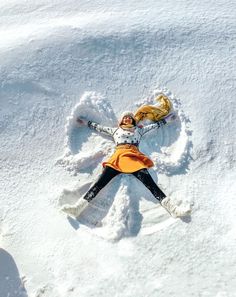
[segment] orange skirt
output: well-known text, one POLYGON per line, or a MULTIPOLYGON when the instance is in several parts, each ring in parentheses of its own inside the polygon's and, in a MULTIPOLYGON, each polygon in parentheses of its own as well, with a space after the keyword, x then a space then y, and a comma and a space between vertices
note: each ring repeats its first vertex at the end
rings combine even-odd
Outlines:
POLYGON ((110 167, 114 168, 114 169, 124 173, 132 173, 141 169, 145 168, 149 168, 155 165, 154 164, 149 158, 139 151, 137 147, 133 145, 126 144, 124 145, 117 146, 115 151, 113 155, 105 162, 102 163, 103 167, 109 166, 110 167))

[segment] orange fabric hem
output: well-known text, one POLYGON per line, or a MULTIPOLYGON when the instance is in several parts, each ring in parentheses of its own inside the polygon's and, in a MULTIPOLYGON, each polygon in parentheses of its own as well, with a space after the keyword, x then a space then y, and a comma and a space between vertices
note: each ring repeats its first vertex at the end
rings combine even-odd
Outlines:
POLYGON ((132 173, 141 169, 145 168, 149 168, 153 166, 154 166, 154 164, 151 159, 150 159, 145 155, 139 151, 137 147, 132 145, 124 145, 116 147, 116 150, 110 158, 102 164, 104 168, 105 167, 108 166, 114 168, 114 169, 124 173, 132 173))

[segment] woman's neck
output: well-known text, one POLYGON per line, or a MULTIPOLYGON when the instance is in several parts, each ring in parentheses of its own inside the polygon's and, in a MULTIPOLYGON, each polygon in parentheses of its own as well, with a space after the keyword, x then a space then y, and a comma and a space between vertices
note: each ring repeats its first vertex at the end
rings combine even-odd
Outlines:
POLYGON ((122 124, 119 126, 123 129, 130 129, 136 127, 132 124, 122 124))

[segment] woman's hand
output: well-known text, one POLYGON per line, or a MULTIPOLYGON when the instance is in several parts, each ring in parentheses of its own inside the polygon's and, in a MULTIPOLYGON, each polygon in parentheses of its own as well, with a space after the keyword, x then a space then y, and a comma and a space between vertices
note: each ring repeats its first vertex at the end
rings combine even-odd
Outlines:
POLYGON ((82 117, 78 117, 76 120, 76 122, 80 125, 87 125, 88 121, 82 117))
POLYGON ((171 113, 164 118, 167 123, 169 123, 176 120, 177 116, 175 115, 177 114, 171 113))

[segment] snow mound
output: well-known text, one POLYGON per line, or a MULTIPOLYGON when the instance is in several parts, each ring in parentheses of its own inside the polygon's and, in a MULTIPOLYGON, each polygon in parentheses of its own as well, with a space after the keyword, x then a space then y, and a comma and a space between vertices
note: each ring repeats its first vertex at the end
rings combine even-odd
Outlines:
MULTIPOLYGON (((143 235, 149 235, 164 229, 177 221, 171 217, 169 215, 160 205, 156 199, 147 194, 147 189, 139 190, 139 183, 132 175, 121 175, 116 178, 101 191, 95 199, 91 201, 88 207, 80 216, 79 221, 69 217, 66 217, 68 221, 75 230, 84 230, 94 235, 112 242, 119 240, 125 237, 129 237, 136 236, 139 232, 143 235)), ((73 190, 68 190, 64 189, 59 199, 59 206, 60 206, 66 203, 75 203, 88 190, 91 185, 91 181, 73 190)))
POLYGON ((160 94, 164 94, 171 100, 173 108, 172 112, 175 112, 177 116, 177 120, 169 125, 165 126, 160 129, 152 131, 146 136, 149 140, 141 142, 141 148, 146 154, 150 155, 155 164, 155 168, 159 173, 163 173, 167 175, 180 174, 186 173, 188 169, 189 164, 191 161, 191 154, 192 144, 191 137, 192 133, 187 116, 184 113, 181 107, 181 102, 171 91, 166 88, 157 87, 147 98, 136 104, 139 106, 146 104, 157 105, 155 98, 160 94))
POLYGON ((99 135, 97 135, 91 132, 85 127, 79 125, 75 120, 79 117, 83 117, 89 120, 91 119, 96 122, 101 122, 106 125, 114 125, 117 121, 112 108, 107 100, 102 96, 93 92, 86 92, 81 98, 78 104, 73 109, 71 114, 67 119, 65 130, 66 135, 64 155, 58 159, 58 163, 64 166, 67 170, 77 174, 80 170, 90 168, 97 164, 104 157, 112 150, 112 142, 99 135))

